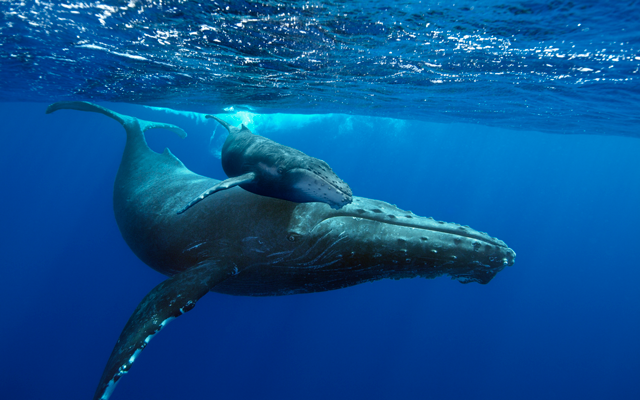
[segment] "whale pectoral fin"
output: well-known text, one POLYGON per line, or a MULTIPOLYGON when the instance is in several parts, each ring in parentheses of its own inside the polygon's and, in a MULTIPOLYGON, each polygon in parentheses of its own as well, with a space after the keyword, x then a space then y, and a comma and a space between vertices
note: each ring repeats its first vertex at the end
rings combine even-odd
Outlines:
POLYGON ((256 177, 255 173, 251 172, 235 177, 229 178, 215 185, 204 192, 192 201, 186 206, 184 208, 177 212, 177 214, 181 214, 198 203, 214 193, 226 189, 253 181, 256 177))
POLYGON ((108 399, 122 375, 127 373, 134 360, 149 342, 151 338, 171 320, 192 309, 198 300, 213 287, 235 273, 234 268, 225 268, 214 262, 196 266, 177 274, 161 283, 144 297, 125 326, 110 356, 94 396, 94 400, 108 399))
MULTIPOLYGON (((256 175, 253 171, 245 174, 230 178, 226 179, 213 187, 217 187, 216 191, 224 190, 236 186, 243 184, 248 183, 256 179, 256 175)), ((210 194, 214 192, 208 193, 210 194)))

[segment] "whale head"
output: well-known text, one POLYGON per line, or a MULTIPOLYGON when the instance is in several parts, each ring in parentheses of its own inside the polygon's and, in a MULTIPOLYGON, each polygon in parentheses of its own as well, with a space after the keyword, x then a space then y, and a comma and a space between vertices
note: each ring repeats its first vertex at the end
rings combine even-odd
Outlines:
POLYGON ((334 209, 339 209, 352 202, 353 195, 350 187, 334 173, 327 163, 321 160, 310 157, 307 158, 311 159, 304 162, 282 170, 281 174, 284 181, 287 181, 290 188, 290 193, 295 197, 294 201, 302 203, 307 202, 322 202, 326 203, 334 209))
POLYGON ((240 186, 255 193, 283 199, 299 203, 316 202, 324 202, 334 209, 338 209, 352 202, 353 195, 350 186, 337 176, 326 162, 309 156, 296 150, 283 146, 279 149, 287 151, 285 156, 273 157, 270 163, 264 160, 251 169, 257 171, 260 176, 255 183, 240 186))

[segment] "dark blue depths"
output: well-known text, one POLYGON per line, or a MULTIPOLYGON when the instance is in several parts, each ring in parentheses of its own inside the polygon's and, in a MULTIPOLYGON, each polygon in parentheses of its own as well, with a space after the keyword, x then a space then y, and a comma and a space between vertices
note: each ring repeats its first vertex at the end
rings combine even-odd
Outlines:
MULTIPOLYGON (((640 353, 640 298, 637 254, 640 194, 640 140, 620 137, 559 135, 507 131, 468 125, 449 125, 409 122, 402 131, 392 122, 367 126, 360 118, 351 120, 353 130, 338 130, 346 117, 338 117, 294 132, 266 131, 261 134, 326 160, 359 196, 378 198, 420 214, 469 225, 505 240, 518 254, 516 264, 500 273, 488 285, 463 284, 447 279, 382 281, 326 293, 268 298, 251 298, 209 294, 188 314, 158 334, 117 388, 112 399, 214 398, 219 399, 393 399, 567 399, 639 399, 640 353)), ((2 122, 2 271, 0 298, 4 313, 0 333, 0 391, 2 399, 90 399, 117 336, 140 299, 164 277, 142 264, 122 241, 112 214, 112 187, 125 139, 120 125, 99 115, 71 111, 45 117, 44 104, 1 104, 2 122)), ((147 135, 155 151, 168 147, 194 171, 223 179, 219 161, 206 153, 212 126, 131 106, 113 105, 118 111, 179 124, 191 135, 184 141, 160 129, 147 135)))

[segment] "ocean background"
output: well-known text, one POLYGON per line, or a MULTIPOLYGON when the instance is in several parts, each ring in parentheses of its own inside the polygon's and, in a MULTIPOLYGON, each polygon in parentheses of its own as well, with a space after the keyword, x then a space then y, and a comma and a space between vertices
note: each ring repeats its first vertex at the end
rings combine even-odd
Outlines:
POLYGON ((325 293, 259 298, 207 294, 191 312, 172 323, 154 338, 119 384, 111 399, 640 399, 640 391, 640 97, 640 6, 635 2, 549 2, 465 1, 451 5, 434 1, 212 2, 30 2, 0 1, 0 181, 2 278, 0 282, 0 399, 91 399, 117 337, 141 298, 165 277, 143 264, 128 248, 117 229, 112 208, 113 184, 125 142, 123 127, 103 115, 64 110, 45 116, 46 105, 59 100, 88 100, 139 118, 176 124, 188 132, 186 140, 162 129, 145 135, 153 150, 168 148, 193 172, 223 180, 219 157, 223 130, 201 113, 227 114, 229 121, 246 124, 256 133, 325 160, 357 195, 383 200, 423 216, 464 224, 502 239, 517 252, 516 262, 485 285, 460 283, 448 278, 379 281, 325 293))

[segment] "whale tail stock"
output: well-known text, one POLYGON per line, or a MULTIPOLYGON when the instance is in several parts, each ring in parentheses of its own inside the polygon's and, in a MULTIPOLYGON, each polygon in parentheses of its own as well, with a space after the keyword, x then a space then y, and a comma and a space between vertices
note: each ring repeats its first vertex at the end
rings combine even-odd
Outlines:
MULTIPOLYGON (((237 272, 231 266, 209 260, 176 274, 159 284, 144 297, 126 324, 117 341, 107 363, 94 395, 94 400, 107 400, 111 395, 119 379, 126 374, 138 355, 146 346, 154 335, 173 319, 194 308, 197 301, 215 286, 237 272)), ((148 150, 144 136, 146 129, 161 128, 170 130, 185 138, 187 134, 179 127, 169 124, 146 121, 120 114, 103 107, 86 102, 59 102, 51 105, 46 110, 47 114, 63 109, 96 112, 114 119, 123 125, 127 133, 127 145, 134 152, 148 150)))
POLYGON ((170 124, 148 121, 120 114, 104 107, 83 101, 65 101, 53 103, 46 108, 46 115, 61 109, 69 109, 81 111, 97 112, 107 116, 119 122, 126 130, 128 137, 141 137, 144 132, 150 129, 161 128, 169 130, 177 134, 182 138, 186 138, 187 134, 184 130, 174 125, 170 124))

